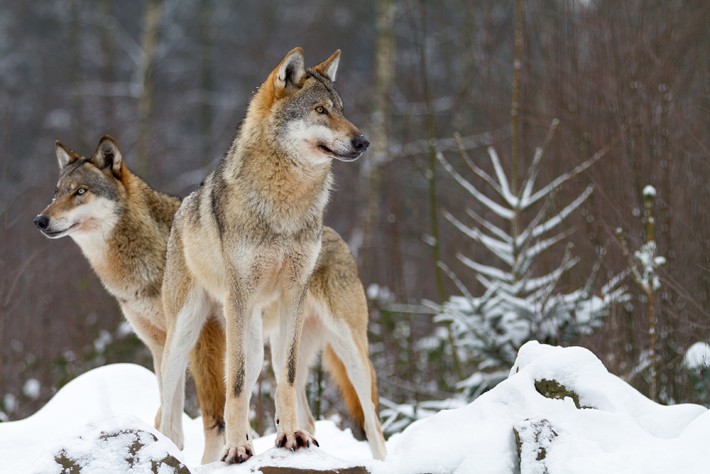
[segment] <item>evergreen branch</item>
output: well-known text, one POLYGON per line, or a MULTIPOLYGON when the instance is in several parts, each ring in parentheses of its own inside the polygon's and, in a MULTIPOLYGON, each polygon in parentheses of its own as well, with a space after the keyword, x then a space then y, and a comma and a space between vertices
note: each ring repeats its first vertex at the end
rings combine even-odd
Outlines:
POLYGON ((443 209, 444 217, 466 236, 482 244, 492 253, 508 265, 512 265, 513 262, 512 257, 508 251, 509 245, 505 242, 500 241, 484 234, 478 229, 468 227, 447 211, 443 209))
POLYGON ((525 208, 528 207, 527 201, 530 197, 539 170, 539 166, 544 155, 547 150, 556 130, 556 129, 560 122, 558 118, 554 118, 551 123, 550 127, 542 146, 537 148, 532 162, 528 172, 528 176, 526 181, 520 192, 521 207, 525 208))
POLYGON ((551 272, 543 276, 532 279, 526 280, 524 287, 524 292, 534 292, 553 281, 558 280, 562 274, 574 266, 579 260, 575 258, 573 259, 564 259, 563 264, 551 272))
POLYGON ((561 223, 565 219, 590 196, 594 188, 590 185, 573 201, 553 217, 532 229, 531 237, 535 238, 552 229, 561 223))
POLYGON ((519 274, 524 274, 537 256, 555 244, 572 234, 572 230, 567 230, 557 234, 554 236, 538 242, 528 249, 520 253, 519 257, 513 268, 514 271, 519 274))
POLYGON ((572 266, 577 263, 578 259, 572 259, 568 248, 563 257, 562 264, 558 267, 558 271, 553 272, 554 278, 550 279, 549 284, 545 284, 547 290, 543 293, 543 297, 540 301, 541 304, 539 314, 544 318, 547 304, 552 296, 554 290, 557 286, 562 275, 572 266), (571 265, 568 264, 572 261, 571 265))
POLYGON ((474 298, 468 290, 463 283, 451 269, 442 261, 438 262, 439 266, 464 296, 468 300, 472 307, 474 307, 474 298))
POLYGON ((435 154, 437 158, 448 173, 467 191, 476 199, 494 213, 504 219, 512 219, 514 212, 496 203, 484 195, 479 191, 469 182, 458 173, 444 157, 440 151, 435 154))
POLYGON ((579 165, 572 170, 561 175, 530 197, 526 204, 527 205, 531 205, 538 201, 543 197, 551 192, 551 190, 560 186, 585 171, 589 168, 605 155, 606 155, 615 141, 604 147, 590 158, 579 165))
POLYGON ((470 208, 467 208, 465 212, 470 217, 476 221, 477 223, 500 239, 508 244, 512 243, 512 238, 501 229, 489 221, 483 218, 470 208))
POLYGON ((499 183, 501 196, 511 208, 517 208, 519 203, 517 196, 513 195, 510 190, 508 180, 503 169, 496 151, 493 147, 488 147, 488 153, 492 163, 499 183))
POLYGON ((457 133, 453 136, 457 142, 460 154, 464 161, 474 173, 485 181, 497 192, 502 196, 503 192, 499 185, 493 179, 493 178, 475 164, 468 154, 462 143, 460 135, 457 133))
POLYGON ((479 273, 487 276, 499 281, 506 282, 511 282, 512 280, 510 276, 503 271, 495 267, 490 266, 481 264, 472 260, 461 253, 457 254, 457 258, 465 265, 479 273))
POLYGON ((516 241, 517 247, 523 249, 527 247, 532 239, 540 235, 533 236, 533 232, 546 217, 556 195, 558 190, 556 188, 548 197, 543 205, 523 232, 517 237, 516 241))

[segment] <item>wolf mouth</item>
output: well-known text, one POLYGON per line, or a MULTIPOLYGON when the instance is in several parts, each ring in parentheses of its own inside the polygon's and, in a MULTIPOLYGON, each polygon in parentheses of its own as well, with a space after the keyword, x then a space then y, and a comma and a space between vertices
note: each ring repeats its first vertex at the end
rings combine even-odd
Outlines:
POLYGON ((50 238, 57 238, 62 236, 62 235, 67 233, 77 225, 78 224, 74 224, 68 227, 68 228, 56 231, 42 230, 42 233, 46 236, 50 238))
POLYGON ((362 152, 353 152, 346 154, 340 154, 331 149, 325 145, 320 142, 317 146, 321 151, 330 156, 341 161, 353 161, 361 156, 362 152))

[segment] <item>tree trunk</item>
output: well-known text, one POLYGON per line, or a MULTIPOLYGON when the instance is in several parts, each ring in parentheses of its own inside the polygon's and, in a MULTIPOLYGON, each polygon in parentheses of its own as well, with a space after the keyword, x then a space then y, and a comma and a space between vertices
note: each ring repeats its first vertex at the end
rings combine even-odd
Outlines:
POLYGON ((162 0, 149 0, 145 10, 144 25, 141 43, 142 55, 141 66, 142 92, 138 102, 138 113, 139 125, 137 149, 138 164, 137 168, 140 175, 150 181, 150 168, 151 120, 154 97, 154 79, 153 74, 159 23, 162 11, 162 0))
POLYGON ((390 98, 395 72, 395 55, 394 28, 395 6, 393 0, 378 0, 376 26, 377 35, 375 57, 375 86, 369 138, 371 144, 368 156, 361 168, 361 180, 364 184, 366 203, 362 220, 362 252, 355 250, 361 264, 371 276, 381 275, 379 268, 383 261, 381 257, 382 244, 378 229, 382 190, 382 166, 387 160, 389 152, 389 126, 391 109, 390 98))

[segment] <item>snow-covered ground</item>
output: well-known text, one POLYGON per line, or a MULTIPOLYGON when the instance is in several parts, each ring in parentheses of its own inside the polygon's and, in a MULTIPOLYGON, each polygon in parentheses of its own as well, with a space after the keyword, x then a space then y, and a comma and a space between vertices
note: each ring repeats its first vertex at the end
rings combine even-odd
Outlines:
MULTIPOLYGON (((508 378, 467 406, 442 412, 414 424, 388 441, 389 456, 384 462, 372 461, 367 443, 356 441, 348 431, 341 431, 331 421, 318 421, 316 434, 322 447, 292 453, 273 447, 273 435, 254 440, 258 455, 243 465, 212 464, 199 466, 203 440, 201 421, 185 417, 186 449, 182 452, 151 427, 158 403, 157 382, 150 371, 132 364, 119 364, 96 369, 67 384, 43 409, 27 419, 0 424, 0 473, 62 473, 55 459, 63 456, 83 466, 82 473, 132 472, 153 472, 150 461, 163 459, 170 453, 185 463, 193 473, 250 473, 265 465, 321 469, 365 465, 372 473, 546 473, 705 473, 710 471, 710 413, 702 405, 662 406, 651 402, 623 381, 607 372, 599 360, 586 349, 551 347, 532 342, 523 346, 508 378), (553 381, 578 395, 577 405, 572 398, 557 399, 543 397, 536 388, 542 380, 553 381), (129 461, 129 450, 136 460, 129 461)), ((165 465, 158 472, 174 472, 165 465)))

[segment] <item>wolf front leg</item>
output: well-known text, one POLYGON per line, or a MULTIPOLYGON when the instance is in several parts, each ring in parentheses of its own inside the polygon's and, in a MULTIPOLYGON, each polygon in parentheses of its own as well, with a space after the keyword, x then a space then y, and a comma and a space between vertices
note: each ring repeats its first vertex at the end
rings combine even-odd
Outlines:
MULTIPOLYGON (((304 322, 304 303, 306 288, 295 288, 291 287, 285 291, 279 306, 279 329, 277 337, 277 345, 273 347, 275 364, 279 367, 275 400, 276 404, 276 421, 277 429, 276 446, 294 450, 303 447, 308 447, 312 444, 318 445, 317 440, 308 432, 298 425, 296 384, 299 356, 299 349, 302 330, 304 322)), ((307 366, 300 369, 307 370, 307 366)))
POLYGON ((234 284, 225 303, 226 333, 226 387, 225 422, 226 444, 220 460, 230 463, 242 463, 253 455, 253 447, 250 439, 249 404, 252 390, 258 378, 263 362, 263 347, 261 315, 255 308, 250 298, 239 292, 239 287, 234 284))

